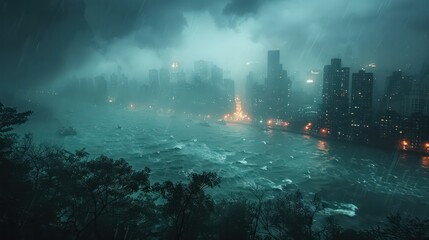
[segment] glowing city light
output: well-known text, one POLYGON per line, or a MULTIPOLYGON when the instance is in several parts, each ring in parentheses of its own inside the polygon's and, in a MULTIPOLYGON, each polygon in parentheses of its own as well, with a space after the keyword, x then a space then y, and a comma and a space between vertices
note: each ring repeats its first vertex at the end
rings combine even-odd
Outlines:
POLYGON ((314 83, 314 80, 310 79, 306 80, 306 83, 314 83))
POLYGON ((306 131, 310 130, 310 129, 312 125, 312 124, 310 121, 309 124, 308 122, 306 126, 305 124, 304 130, 306 131))
POLYGON ((402 148, 402 150, 407 150, 409 143, 407 140, 402 140, 400 143, 400 144, 402 148))
POLYGON ((243 110, 240 98, 236 96, 235 101, 235 112, 231 114, 225 114, 224 116, 224 120, 237 121, 250 121, 251 119, 243 110))

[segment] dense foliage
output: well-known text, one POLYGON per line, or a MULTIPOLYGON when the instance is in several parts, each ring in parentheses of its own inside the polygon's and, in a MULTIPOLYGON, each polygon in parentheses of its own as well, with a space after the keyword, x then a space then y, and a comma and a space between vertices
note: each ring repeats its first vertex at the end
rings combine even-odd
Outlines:
POLYGON ((192 173, 188 177, 188 183, 169 181, 151 184, 150 179, 150 169, 135 170, 123 159, 114 159, 104 156, 91 159, 86 151, 80 150, 72 153, 56 147, 34 145, 30 134, 20 138, 12 133, 14 125, 25 123, 31 112, 18 113, 16 109, 5 107, 0 104, 0 239, 210 239, 332 239, 429 239, 429 219, 404 219, 397 215, 390 216, 384 224, 365 231, 359 230, 343 229, 332 216, 327 218, 325 223, 315 228, 314 223, 315 215, 323 209, 323 204, 317 196, 308 201, 299 190, 289 191, 284 190, 274 193, 261 190, 253 190, 250 198, 238 196, 215 201, 205 189, 219 187, 221 179, 213 172, 192 173))

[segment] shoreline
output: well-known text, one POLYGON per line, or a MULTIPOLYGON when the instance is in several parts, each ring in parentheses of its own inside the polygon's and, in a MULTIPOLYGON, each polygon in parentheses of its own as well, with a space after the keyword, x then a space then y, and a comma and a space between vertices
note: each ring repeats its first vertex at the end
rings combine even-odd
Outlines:
POLYGON ((420 151, 412 150, 403 150, 397 147, 390 147, 386 145, 376 144, 371 144, 355 141, 344 139, 337 138, 329 136, 324 136, 320 134, 312 132, 311 130, 307 132, 293 129, 276 125, 272 126, 268 126, 264 124, 252 122, 227 121, 226 121, 226 123, 245 125, 248 125, 253 127, 257 127, 261 129, 268 129, 278 131, 289 132, 294 134, 305 135, 316 138, 316 139, 334 141, 361 146, 369 147, 370 148, 382 150, 389 151, 396 153, 401 153, 420 156, 423 157, 429 157, 429 152, 420 151))

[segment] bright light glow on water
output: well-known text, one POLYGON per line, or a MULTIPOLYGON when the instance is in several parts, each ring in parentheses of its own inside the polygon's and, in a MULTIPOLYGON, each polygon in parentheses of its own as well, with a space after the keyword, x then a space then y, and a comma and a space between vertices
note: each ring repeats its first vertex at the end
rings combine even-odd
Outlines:
POLYGON ((428 167, 429 169, 429 157, 427 156, 422 156, 421 159, 421 165, 422 167, 427 169, 428 167))

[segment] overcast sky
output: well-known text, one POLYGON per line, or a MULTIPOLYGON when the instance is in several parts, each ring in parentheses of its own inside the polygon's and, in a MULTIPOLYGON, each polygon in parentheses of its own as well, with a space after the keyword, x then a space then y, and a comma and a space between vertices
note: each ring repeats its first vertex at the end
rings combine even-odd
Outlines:
POLYGON ((302 73, 315 68, 321 69, 333 57, 342 57, 344 64, 356 71, 361 64, 376 63, 379 70, 384 71, 402 69, 415 74, 429 58, 429 0, 191 0, 0 0, 0 82, 10 90, 14 86, 37 86, 66 79, 70 76, 93 76, 114 71, 120 68, 129 76, 138 78, 147 75, 147 69, 165 67, 176 61, 186 70, 192 70, 194 60, 209 60, 231 73, 226 75, 240 82, 250 70, 264 72, 266 67, 266 50, 281 49, 281 60, 285 69, 290 73, 297 72, 302 73))

